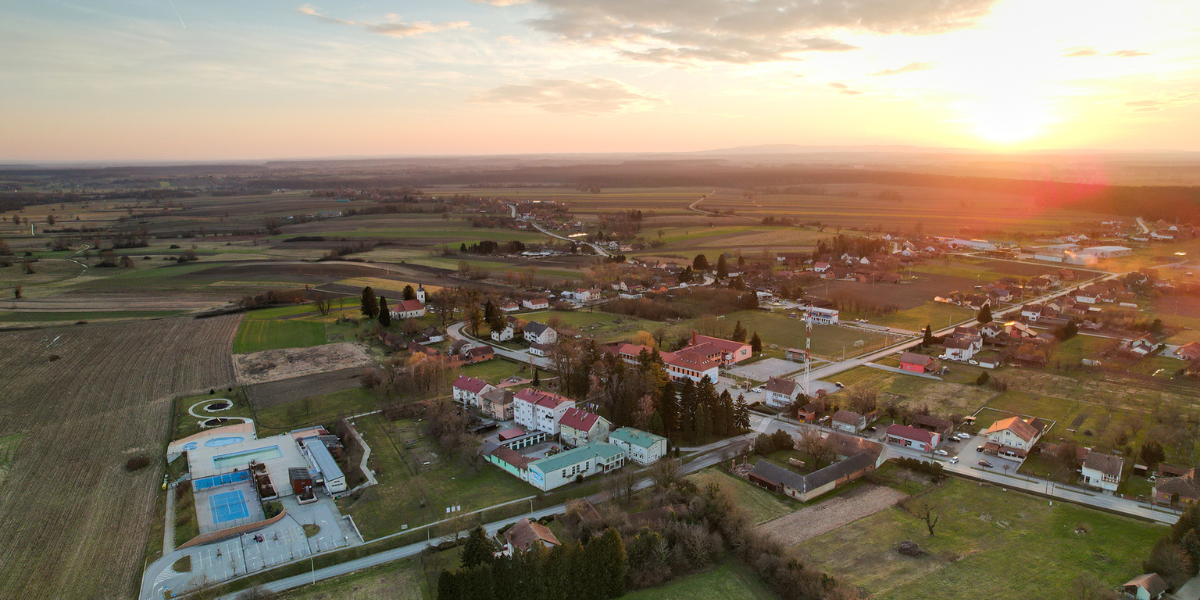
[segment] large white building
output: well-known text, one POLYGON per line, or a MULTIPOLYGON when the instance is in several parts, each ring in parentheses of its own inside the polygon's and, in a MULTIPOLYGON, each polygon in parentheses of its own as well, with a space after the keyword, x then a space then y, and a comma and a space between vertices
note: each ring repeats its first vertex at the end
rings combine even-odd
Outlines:
POLYGON ((667 438, 629 427, 624 427, 612 432, 608 436, 609 443, 620 447, 626 454, 628 459, 640 465, 645 466, 658 460, 667 455, 667 438))
POLYGON ((562 396, 548 392, 544 392, 531 388, 521 390, 515 395, 513 404, 514 420, 528 431, 534 430, 543 431, 552 435, 557 435, 560 431, 559 421, 568 409, 575 408, 575 402, 562 396))
POLYGON ((594 474, 606 473, 621 468, 625 459, 625 452, 617 445, 606 443, 596 443, 565 451, 533 462, 528 465, 527 482, 543 491, 548 491, 594 474))
POLYGON ((525 325, 523 336, 526 341, 532 344, 550 345, 557 341, 557 334, 554 329, 542 323, 534 321, 530 321, 525 325))
POLYGON ((719 363, 695 352, 690 351, 686 348, 678 352, 672 353, 668 352, 659 354, 663 360, 670 378, 678 382, 688 378, 698 383, 707 377, 713 384, 717 382, 719 374, 719 363))
POLYGON ((839 321, 839 310, 815 307, 808 308, 808 318, 813 324, 828 325, 836 325, 839 321))

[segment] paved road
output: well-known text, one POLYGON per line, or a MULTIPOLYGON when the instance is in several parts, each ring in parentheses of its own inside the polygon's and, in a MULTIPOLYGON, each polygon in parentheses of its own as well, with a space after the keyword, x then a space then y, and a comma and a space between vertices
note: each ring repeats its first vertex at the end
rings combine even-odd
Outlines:
POLYGON ((727 217, 743 219, 757 222, 761 220, 753 217, 735 215, 720 215, 713 213, 713 212, 698 208, 697 205, 705 200, 717 191, 714 188, 710 193, 706 194, 699 199, 688 206, 688 209, 708 216, 727 217))
MULTIPOLYGON (((608 257, 611 255, 598 244, 584 241, 576 240, 553 233, 543 228, 534 221, 525 221, 530 225, 543 234, 564 241, 579 243, 583 243, 593 248, 599 256, 608 257)), ((512 218, 517 219, 516 205, 509 204, 511 212, 512 218)))
POLYGON ((1142 230, 1142 233, 1146 234, 1150 233, 1150 228, 1147 226, 1142 217, 1137 217, 1136 220, 1137 223, 1142 230))
POLYGON ((448 334, 456 338, 465 339, 492 346, 496 354, 527 364, 531 363, 541 368, 547 369, 552 368, 552 361, 546 357, 538 357, 530 355, 527 351, 517 351, 505 348, 495 344, 489 340, 474 337, 466 333, 463 329, 466 324, 465 322, 458 322, 448 327, 448 334))

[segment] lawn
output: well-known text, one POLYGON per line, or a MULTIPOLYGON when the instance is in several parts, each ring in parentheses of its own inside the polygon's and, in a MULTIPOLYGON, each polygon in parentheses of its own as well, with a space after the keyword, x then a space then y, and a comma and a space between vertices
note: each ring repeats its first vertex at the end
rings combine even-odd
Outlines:
POLYGON ((532 373, 526 365, 498 357, 490 360, 462 367, 460 374, 483 380, 494 385, 498 384, 502 380, 513 375, 519 375, 532 379, 532 373))
POLYGON ((394 600, 423 600, 433 598, 429 583, 423 575, 419 557, 385 563, 385 564, 342 576, 320 581, 312 585, 306 585, 291 591, 282 593, 275 596, 278 600, 364 600, 378 598, 386 598, 394 600))
POLYGON ((755 523, 763 523, 781 517, 798 509, 801 505, 782 496, 771 493, 746 481, 729 475, 719 468, 713 467, 687 477, 702 486, 712 483, 716 483, 733 496, 736 505, 755 523))
POLYGON ((241 321, 233 345, 233 354, 244 354, 273 349, 316 346, 326 343, 325 324, 318 322, 291 320, 250 319, 241 321))
MULTIPOLYGON (((357 427, 372 449, 370 465, 376 472, 380 484, 368 489, 361 499, 346 498, 338 501, 342 514, 351 514, 364 536, 371 539, 399 531, 406 525, 410 528, 445 518, 447 506, 461 506, 463 513, 538 494, 536 489, 490 464, 482 463, 478 472, 467 466, 462 459, 441 455, 420 430, 420 425, 411 420, 387 421, 378 414, 357 419, 357 427)), ((472 452, 475 448, 466 448, 462 452, 472 452)))
POLYGON ((1164 534, 1167 528, 1068 504, 1049 504, 1042 499, 955 479, 923 496, 936 506, 940 518, 933 537, 928 535, 924 523, 897 506, 850 524, 805 543, 801 550, 812 566, 845 578, 879 600, 982 597, 1008 599, 1076 597, 1071 585, 1077 575, 1088 572, 1113 587, 1142 572, 1140 564, 1157 538, 1164 534), (917 558, 904 557, 895 552, 896 543, 907 540, 917 542, 928 554, 917 558))
POLYGON ((314 397, 309 400, 299 398, 295 401, 259 410, 255 415, 259 438, 281 433, 301 427, 318 424, 332 424, 337 418, 376 410, 379 399, 375 392, 359 388, 354 388, 314 397))
POLYGON ((68 321, 72 322, 108 319, 120 319, 165 318, 183 314, 184 311, 84 311, 62 312, 42 311, 34 312, 12 312, 0 313, 0 322, 18 322, 22 323, 68 321))
POLYGON ((635 591, 622 596, 622 600, 772 600, 777 597, 748 569, 740 563, 730 560, 711 570, 683 577, 659 586, 635 591))
POLYGON ((563 311, 552 310, 518 314, 517 318, 545 323, 553 318, 557 318, 560 328, 575 330, 582 334, 595 337, 600 343, 621 340, 628 340, 638 331, 654 332, 658 329, 670 327, 667 324, 629 316, 597 311, 563 311))
POLYGON ((199 419, 188 414, 189 408, 196 404, 217 399, 229 399, 233 405, 230 409, 211 414, 204 411, 205 404, 200 404, 196 409, 195 413, 213 417, 254 417, 253 413, 241 387, 234 387, 231 392, 225 388, 216 389, 214 394, 204 394, 178 398, 175 403, 174 428, 171 439, 176 440, 195 434, 202 430, 199 424, 199 419))
MULTIPOLYGON (((748 338, 757 332, 765 345, 775 344, 781 348, 803 348, 805 341, 805 325, 803 319, 787 317, 784 313, 767 312, 756 310, 732 312, 724 317, 731 330, 739 320, 748 332, 748 338)), ((870 348, 881 348, 886 337, 877 334, 852 328, 828 325, 813 325, 812 352, 817 355, 840 358, 844 349, 847 357, 859 354, 870 348), (854 345, 859 341, 863 342, 859 348, 854 345)))
MULTIPOLYGON (((965 308, 945 303, 935 302, 931 300, 919 306, 880 316, 867 316, 868 321, 873 324, 916 332, 922 331, 926 326, 931 326, 936 330, 970 319, 975 316, 975 312, 965 308)), ((852 313, 846 318, 855 318, 852 313)))
MULTIPOLYGON (((962 365, 953 365, 951 375, 954 381, 941 381, 908 375, 862 366, 829 377, 825 380, 841 382, 848 387, 859 385, 871 387, 879 391, 899 395, 901 406, 912 409, 926 405, 934 414, 948 418, 957 415, 972 414, 999 393, 987 386, 975 386, 973 382, 977 374, 962 365), (968 380, 972 383, 958 383, 958 380, 968 380), (964 372, 960 378, 958 371, 964 372)), ((833 395, 835 403, 839 395, 833 395)))

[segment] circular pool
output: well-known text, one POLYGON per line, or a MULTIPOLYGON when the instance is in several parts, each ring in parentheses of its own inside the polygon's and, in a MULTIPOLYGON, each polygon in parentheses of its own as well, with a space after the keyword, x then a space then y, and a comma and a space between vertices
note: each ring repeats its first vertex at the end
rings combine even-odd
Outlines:
POLYGON ((194 450, 198 447, 197 443, 195 442, 188 442, 183 446, 183 450, 187 451, 194 450))
POLYGON ((246 438, 233 436, 234 437, 217 437, 204 441, 205 446, 210 447, 219 447, 243 442, 246 438))
POLYGON ((205 406, 205 411, 210 412, 216 412, 226 410, 232 407, 232 403, 228 400, 224 399, 220 399, 205 406))

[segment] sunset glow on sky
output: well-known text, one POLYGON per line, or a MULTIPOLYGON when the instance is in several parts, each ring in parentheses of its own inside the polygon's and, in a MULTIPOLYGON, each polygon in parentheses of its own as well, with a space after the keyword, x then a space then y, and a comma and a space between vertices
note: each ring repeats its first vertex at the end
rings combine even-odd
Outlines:
POLYGON ((4 2, 0 30, 0 161, 75 160, 193 160, 398 155, 701 150, 755 144, 848 145, 885 144, 994 149, 1170 149, 1200 151, 1200 3, 1195 0, 755 0, 399 0, 384 2, 140 0, 4 2))

